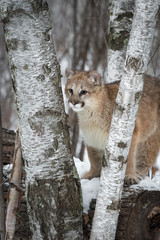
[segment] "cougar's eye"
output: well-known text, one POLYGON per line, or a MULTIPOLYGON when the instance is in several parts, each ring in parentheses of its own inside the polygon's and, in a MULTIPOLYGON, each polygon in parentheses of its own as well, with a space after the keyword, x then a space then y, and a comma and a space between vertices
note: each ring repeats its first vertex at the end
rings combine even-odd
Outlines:
POLYGON ((72 96, 73 94, 73 90, 72 89, 68 89, 68 91, 72 96))
POLYGON ((84 95, 88 93, 87 92, 86 90, 82 90, 80 93, 80 95, 84 95))

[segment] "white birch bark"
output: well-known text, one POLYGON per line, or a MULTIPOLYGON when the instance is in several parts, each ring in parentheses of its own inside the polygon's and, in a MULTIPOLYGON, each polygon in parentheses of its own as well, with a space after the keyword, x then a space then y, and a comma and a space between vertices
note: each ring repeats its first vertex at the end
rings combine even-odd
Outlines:
POLYGON ((135 0, 110 0, 109 10, 110 14, 109 24, 108 31, 108 45, 107 66, 107 82, 111 82, 118 81, 121 79, 123 72, 124 65, 127 46, 128 44, 129 38, 132 22, 135 4, 135 0))
POLYGON ((93 223, 91 236, 91 240, 105 240, 103 239, 111 240, 115 239, 116 228, 120 206, 120 202, 126 166, 126 162, 132 135, 134 128, 134 124, 135 120, 141 93, 142 92, 143 84, 142 75, 146 70, 149 57, 149 54, 152 42, 153 33, 156 21, 155 18, 158 8, 159 0, 144 0, 140 1, 136 0, 136 4, 135 9, 130 38, 127 50, 123 76, 122 77, 118 94, 115 105, 108 142, 106 148, 106 156, 109 162, 109 167, 106 167, 104 162, 101 174, 99 191, 93 223))
POLYGON ((48 19, 48 6, 46 2, 33 0, 29 1, 25 0, 15 0, 9 1, 1 0, 2 17, 5 27, 5 31, 7 43, 14 88, 16 96, 21 141, 23 158, 25 163, 26 179, 26 194, 32 239, 36 240, 47 239, 75 239, 82 239, 82 207, 80 202, 81 198, 80 186, 78 177, 69 148, 69 141, 68 130, 61 89, 60 75, 60 71, 51 37, 51 26, 48 19))

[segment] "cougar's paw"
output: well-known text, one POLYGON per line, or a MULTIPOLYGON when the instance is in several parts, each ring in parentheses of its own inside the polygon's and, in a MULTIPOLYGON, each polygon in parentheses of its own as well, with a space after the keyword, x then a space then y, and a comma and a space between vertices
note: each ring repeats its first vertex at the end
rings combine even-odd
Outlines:
POLYGON ((89 179, 89 180, 96 177, 100 177, 100 174, 90 171, 89 171, 85 173, 84 173, 81 178, 82 179, 89 179))
POLYGON ((125 176, 124 185, 129 185, 138 184, 141 179, 139 176, 135 175, 133 175, 129 174, 125 176))

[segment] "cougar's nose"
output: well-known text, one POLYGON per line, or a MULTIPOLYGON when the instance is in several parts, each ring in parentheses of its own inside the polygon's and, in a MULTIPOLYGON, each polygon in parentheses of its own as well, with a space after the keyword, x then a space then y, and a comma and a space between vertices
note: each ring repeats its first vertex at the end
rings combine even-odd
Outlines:
POLYGON ((76 100, 72 100, 72 103, 74 106, 80 102, 76 100))

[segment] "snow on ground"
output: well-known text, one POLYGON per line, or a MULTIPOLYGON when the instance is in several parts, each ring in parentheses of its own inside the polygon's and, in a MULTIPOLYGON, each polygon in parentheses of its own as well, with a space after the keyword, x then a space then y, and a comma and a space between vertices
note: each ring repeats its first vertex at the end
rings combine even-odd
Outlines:
POLYGON ((13 164, 6 164, 8 165, 4 165, 3 168, 3 174, 7 180, 8 179, 11 177, 12 167, 13 169, 13 164))
MULTIPOLYGON (((81 186, 82 190, 83 202, 84 213, 86 213, 88 212, 90 203, 92 199, 96 199, 97 198, 99 183, 99 178, 94 178, 90 180, 85 179, 81 179, 81 186)), ((155 165, 159 170, 159 171, 157 171, 153 179, 146 177, 143 181, 142 179, 138 185, 140 187, 142 187, 147 190, 158 190, 160 191, 160 152, 155 165)), ((90 165, 87 154, 85 153, 84 161, 83 162, 79 159, 78 158, 74 158, 74 161, 77 168, 78 173, 80 177, 80 179, 82 175, 89 170, 90 166, 90 165)), ((3 170, 6 177, 8 180, 8 176, 12 175, 11 174, 12 166, 14 165, 10 164, 5 166, 4 166, 3 170)), ((137 185, 131 186, 137 188, 137 185)))
MULTIPOLYGON (((97 198, 99 183, 99 178, 94 178, 90 180, 85 179, 81 179, 81 184, 83 200, 83 204, 84 212, 87 213, 89 209, 89 205, 92 199, 96 199, 97 198)), ((133 185, 136 187, 138 186, 148 190, 160 190, 160 153, 157 159, 156 166, 159 170, 159 171, 157 171, 154 177, 154 178, 150 179, 152 178, 146 177, 143 181, 142 179, 138 185, 133 185)), ((78 158, 74 158, 75 164, 77 168, 78 173, 80 177, 87 171, 89 170, 90 166, 90 164, 88 158, 85 153, 85 159, 83 162, 79 159, 78 158)))
MULTIPOLYGON (((153 177, 155 178, 150 179, 152 178, 146 177, 145 179, 141 180, 139 184, 137 185, 147 190, 159 190, 160 192, 160 173, 158 174, 157 174, 153 177)), ((136 188, 136 185, 135 186, 136 188)))
MULTIPOLYGON (((83 204, 84 212, 87 213, 89 209, 89 205, 92 199, 96 199, 97 197, 98 190, 99 184, 99 178, 94 178, 90 180, 86 179, 81 179, 81 186, 82 190, 83 204)), ((74 158, 75 164, 77 168, 78 173, 80 177, 80 179, 82 175, 89 170, 90 166, 89 160, 86 156, 85 159, 83 162, 79 159, 78 158, 74 158)))

